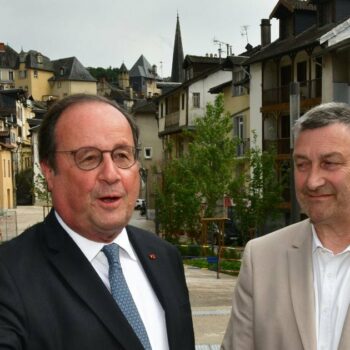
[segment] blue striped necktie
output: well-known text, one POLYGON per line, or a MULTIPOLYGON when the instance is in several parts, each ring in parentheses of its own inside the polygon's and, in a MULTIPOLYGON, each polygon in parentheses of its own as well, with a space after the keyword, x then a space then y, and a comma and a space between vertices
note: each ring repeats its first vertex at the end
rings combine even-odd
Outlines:
POLYGON ((112 295, 137 336, 145 349, 152 350, 146 330, 126 282, 120 263, 119 256, 119 245, 113 243, 103 247, 102 251, 103 251, 109 263, 109 278, 112 295))

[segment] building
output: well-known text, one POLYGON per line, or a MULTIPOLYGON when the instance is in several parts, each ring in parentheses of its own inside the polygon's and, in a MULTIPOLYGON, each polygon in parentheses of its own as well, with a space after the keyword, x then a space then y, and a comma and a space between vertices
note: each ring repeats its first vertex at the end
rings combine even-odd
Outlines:
POLYGON ((219 58, 215 57, 186 56, 183 66, 185 70, 185 76, 187 79, 180 85, 162 94, 158 99, 158 126, 159 136, 162 138, 164 150, 169 142, 173 144, 172 152, 164 154, 166 158, 181 156, 187 149, 189 139, 183 135, 183 130, 190 130, 194 128, 196 118, 204 117, 207 103, 211 103, 215 101, 215 96, 209 92, 210 88, 218 85, 231 79, 232 75, 232 66, 230 61, 223 61, 221 64, 219 58))
POLYGON ((139 148, 139 159, 142 170, 141 174, 142 180, 142 185, 140 197, 146 199, 147 207, 147 217, 152 220, 155 216, 155 200, 156 190, 159 183, 159 177, 158 172, 160 171, 161 165, 163 159, 162 142, 158 135, 157 114, 157 107, 155 103, 152 99, 147 100, 140 100, 136 102, 132 110, 132 114, 141 132, 140 133, 138 148, 139 148))
POLYGON ((32 101, 27 99, 25 91, 18 89, 0 90, 0 156, 2 159, 0 178, 0 191, 3 195, 0 201, 0 209, 9 209, 16 206, 16 195, 15 176, 27 169, 32 169, 32 153, 28 122, 34 115, 31 109, 31 105, 32 101))
POLYGON ((151 97, 155 95, 159 95, 160 91, 157 87, 157 81, 161 80, 157 72, 157 66, 155 65, 151 66, 151 65, 143 55, 141 55, 129 72, 130 86, 138 98, 147 98, 151 97))
POLYGON ((97 94, 97 80, 91 76, 89 72, 80 62, 76 57, 70 57, 52 61, 54 75, 48 80, 50 85, 50 95, 55 99, 60 99, 66 96, 78 93, 97 94))
POLYGON ((18 57, 18 53, 9 46, 5 44, 0 42, 0 90, 12 89, 15 88, 15 71, 17 63, 18 57))
POLYGON ((15 88, 22 89, 27 92, 28 96, 36 100, 44 100, 51 95, 51 90, 49 80, 54 74, 53 65, 51 61, 48 57, 37 51, 33 50, 26 52, 22 50, 19 54, 15 75, 15 88))
MULTIPOLYGON (((303 1, 297 0, 279 0, 268 18, 261 21, 261 49, 244 63, 249 66, 250 76, 250 130, 256 130, 258 137, 258 144, 263 150, 267 150, 273 145, 277 151, 278 167, 281 180, 290 176, 291 132, 291 121, 290 87, 291 83, 299 83, 300 89, 300 107, 297 113, 302 114, 314 106, 327 101, 344 100, 348 90, 343 87, 348 84, 349 60, 348 53, 325 48, 326 44, 321 45, 320 38, 331 31, 350 16, 350 2, 342 0, 303 1), (279 38, 271 43, 270 28, 270 21, 273 17, 279 20, 279 38)), ((284 206, 288 213, 291 202, 291 190, 286 185, 284 195, 285 202, 284 206)))

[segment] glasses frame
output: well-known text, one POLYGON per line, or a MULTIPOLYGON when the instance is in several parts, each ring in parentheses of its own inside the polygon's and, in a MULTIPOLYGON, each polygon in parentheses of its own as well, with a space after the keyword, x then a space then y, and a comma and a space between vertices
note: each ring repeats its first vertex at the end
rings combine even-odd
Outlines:
POLYGON ((100 150, 99 148, 91 146, 86 147, 82 147, 75 150, 61 150, 53 152, 55 153, 67 153, 73 156, 73 157, 75 164, 80 170, 85 171, 90 171, 95 169, 99 167, 103 161, 103 154, 105 153, 109 153, 113 162, 118 168, 123 169, 128 169, 132 167, 138 160, 138 155, 139 149, 135 147, 127 145, 120 145, 113 148, 115 149, 109 150, 100 150), (91 168, 87 169, 80 167, 79 164, 76 159, 77 153, 84 149, 87 150, 97 150, 100 154, 100 159, 97 165, 91 168), (119 149, 127 149, 125 148, 129 148, 132 152, 134 159, 134 160, 131 164, 126 167, 122 167, 117 164, 114 160, 112 156, 113 152, 114 152, 119 149))

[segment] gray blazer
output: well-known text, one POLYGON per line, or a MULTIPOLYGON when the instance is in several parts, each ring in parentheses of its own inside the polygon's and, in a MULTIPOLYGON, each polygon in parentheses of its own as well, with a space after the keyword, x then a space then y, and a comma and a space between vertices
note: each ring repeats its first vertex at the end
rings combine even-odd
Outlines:
MULTIPOLYGON (((315 306, 313 280, 312 247, 312 231, 309 219, 287 227, 265 236, 251 241, 246 245, 242 266, 234 294, 231 315, 221 349, 226 350, 316 350, 315 313, 315 306)), ((350 350, 350 316, 349 310, 344 325, 340 342, 339 350, 350 350)))

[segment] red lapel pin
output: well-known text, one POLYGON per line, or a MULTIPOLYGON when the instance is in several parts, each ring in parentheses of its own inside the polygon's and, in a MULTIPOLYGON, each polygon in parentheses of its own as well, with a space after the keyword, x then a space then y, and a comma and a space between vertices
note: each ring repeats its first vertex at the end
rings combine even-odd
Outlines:
POLYGON ((150 260, 156 260, 157 258, 157 257, 154 253, 150 253, 148 256, 150 260))

